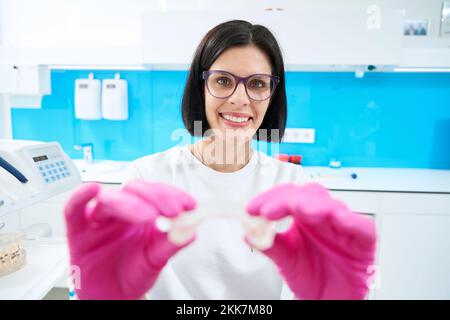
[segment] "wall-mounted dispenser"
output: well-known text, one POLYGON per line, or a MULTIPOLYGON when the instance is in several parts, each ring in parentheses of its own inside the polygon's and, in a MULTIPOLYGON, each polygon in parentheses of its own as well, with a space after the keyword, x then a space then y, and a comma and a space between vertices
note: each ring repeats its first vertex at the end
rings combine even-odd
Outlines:
POLYGON ((75 82, 75 117, 79 119, 88 120, 98 120, 102 118, 101 109, 101 89, 100 80, 94 79, 93 73, 89 73, 88 79, 77 79, 75 82))
POLYGON ((127 81, 120 78, 120 73, 115 73, 115 79, 107 79, 103 80, 102 93, 102 115, 104 119, 113 120, 128 120, 128 92, 127 81))

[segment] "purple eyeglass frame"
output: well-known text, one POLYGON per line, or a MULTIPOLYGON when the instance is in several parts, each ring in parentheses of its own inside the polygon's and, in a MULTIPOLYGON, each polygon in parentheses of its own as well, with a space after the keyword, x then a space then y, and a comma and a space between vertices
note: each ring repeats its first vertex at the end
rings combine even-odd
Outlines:
POLYGON ((274 93, 277 86, 280 81, 280 77, 272 75, 260 73, 251 75, 244 77, 237 76, 227 71, 221 70, 208 70, 202 72, 202 78, 205 82, 209 93, 213 96, 219 99, 226 99, 233 95, 236 90, 238 85, 242 82, 244 86, 247 95, 251 100, 258 101, 263 101, 269 99, 274 93), (207 80, 210 75, 215 73, 224 73, 228 74, 234 78, 236 82, 235 87, 229 96, 223 97, 217 97, 211 92, 207 83, 207 80), (247 90, 247 81, 251 78, 258 75, 262 75, 270 77, 274 84, 268 97, 262 100, 251 98, 247 90))

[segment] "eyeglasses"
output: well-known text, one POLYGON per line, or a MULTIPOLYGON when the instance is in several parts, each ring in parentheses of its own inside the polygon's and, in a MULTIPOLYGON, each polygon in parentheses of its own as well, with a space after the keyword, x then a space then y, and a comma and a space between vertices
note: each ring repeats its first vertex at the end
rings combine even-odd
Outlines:
POLYGON ((275 76, 266 74, 254 74, 247 77, 240 77, 226 71, 217 70, 202 71, 202 78, 205 80, 207 89, 211 95, 217 98, 224 99, 233 95, 239 83, 243 83, 248 97, 252 100, 261 101, 265 100, 271 97, 275 90, 280 80, 279 76, 275 76))

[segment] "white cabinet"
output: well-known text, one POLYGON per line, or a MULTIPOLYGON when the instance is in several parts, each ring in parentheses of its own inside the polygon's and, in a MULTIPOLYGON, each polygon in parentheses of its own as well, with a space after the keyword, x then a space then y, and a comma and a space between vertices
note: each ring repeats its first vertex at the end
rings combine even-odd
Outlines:
POLYGON ((450 67, 449 38, 439 39, 438 33, 442 0, 422 0, 373 2, 369 0, 349 0, 339 2, 332 0, 311 1, 307 0, 233 0, 220 2, 207 0, 98 0, 94 1, 88 0, 45 0, 35 1, 1 0, 0 8, 0 63, 93 66, 139 67, 143 64, 160 69, 186 69, 194 52, 195 47, 203 34, 222 19, 247 18, 257 15, 259 22, 268 26, 277 34, 286 57, 287 70, 350 70, 349 66, 368 64, 411 67, 450 67), (430 24, 429 36, 425 37, 402 37, 402 24, 404 19, 427 19, 430 24))
POLYGON ((357 191, 331 191, 332 196, 337 199, 342 201, 348 205, 351 211, 361 213, 374 214, 379 212, 381 197, 381 193, 377 192, 357 191))
POLYGON ((25 65, 3 64, 2 55, 3 49, 0 41, 0 138, 12 138, 12 134, 11 107, 25 107, 40 108, 43 95, 51 94, 51 87, 50 72, 49 67, 37 65, 25 65))
POLYGON ((267 26, 275 34, 284 53, 287 69, 294 70, 305 66, 340 65, 395 65, 399 63, 400 55, 401 16, 398 11, 386 10, 379 14, 383 22, 382 27, 370 23, 370 14, 366 14, 365 10, 336 7, 328 9, 320 9, 312 7, 306 7, 299 11, 252 11, 164 12, 152 12, 144 14, 143 23, 143 63, 157 68, 178 67, 187 68, 193 56, 195 49, 206 32, 216 25, 227 20, 240 19, 267 26))
POLYGON ((450 194, 400 193, 383 193, 380 210, 381 227, 380 234, 379 269, 380 273, 379 286, 375 293, 377 299, 450 299, 450 199, 450 194))
POLYGON ((50 72, 48 67, 39 65, 4 65, 0 64, 0 93, 12 95, 28 95, 41 96, 47 94, 51 94, 50 72))
POLYGON ((375 291, 375 299, 450 299, 450 234, 450 215, 435 215, 425 212, 421 214, 406 214, 382 215, 379 243, 380 248, 378 266, 379 275, 378 286, 375 291))
POLYGON ((50 0, 31 1, 3 0, 0 3, 0 27, 3 27, 0 34, 0 63, 28 64, 69 65, 137 65, 141 64, 140 47, 140 31, 141 25, 140 14, 144 8, 159 7, 157 0, 148 1, 134 0, 127 1, 117 0, 99 0, 95 1, 85 0, 62 0, 58 1, 50 0))
POLYGON ((373 289, 370 295, 371 299, 450 299, 450 194, 426 193, 342 191, 331 191, 334 197, 347 203, 351 210, 357 212, 374 214, 378 233, 378 246, 376 258, 376 266, 377 274, 373 289))

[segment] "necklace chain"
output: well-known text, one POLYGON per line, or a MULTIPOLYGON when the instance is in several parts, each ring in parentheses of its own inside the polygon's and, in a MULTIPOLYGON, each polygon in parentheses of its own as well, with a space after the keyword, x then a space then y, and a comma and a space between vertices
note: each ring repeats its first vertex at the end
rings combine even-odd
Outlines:
POLYGON ((201 152, 200 152, 199 148, 198 144, 199 145, 198 141, 196 144, 195 142, 195 149, 199 157, 200 162, 205 165, 206 165, 203 157, 203 153, 201 152))

